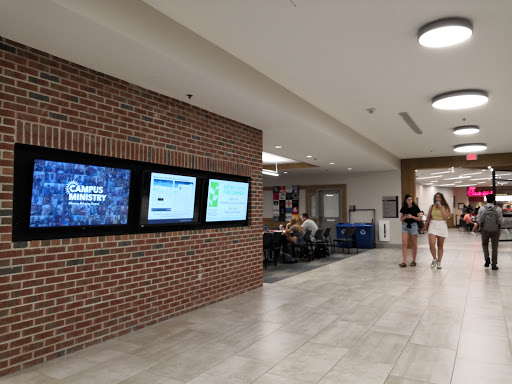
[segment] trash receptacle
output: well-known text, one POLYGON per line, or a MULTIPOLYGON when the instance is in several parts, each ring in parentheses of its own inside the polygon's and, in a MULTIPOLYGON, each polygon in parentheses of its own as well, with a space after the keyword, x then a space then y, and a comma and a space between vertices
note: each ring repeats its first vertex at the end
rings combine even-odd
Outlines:
MULTIPOLYGON (((339 223, 335 225, 337 238, 344 238, 344 232, 346 228, 355 226, 351 223, 339 223)), ((337 243, 337 247, 339 248, 343 247, 342 243, 338 242, 337 243)))
POLYGON ((358 248, 369 249, 375 248, 375 223, 355 223, 353 224, 356 228, 356 233, 355 231, 357 242, 358 248))

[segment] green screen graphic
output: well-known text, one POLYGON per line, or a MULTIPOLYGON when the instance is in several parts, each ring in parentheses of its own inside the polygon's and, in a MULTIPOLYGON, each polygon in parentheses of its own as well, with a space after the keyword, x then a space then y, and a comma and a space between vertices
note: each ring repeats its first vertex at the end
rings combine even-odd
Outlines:
POLYGON ((217 182, 211 182, 210 185, 208 199, 208 206, 211 207, 216 207, 218 206, 219 188, 219 183, 217 182))

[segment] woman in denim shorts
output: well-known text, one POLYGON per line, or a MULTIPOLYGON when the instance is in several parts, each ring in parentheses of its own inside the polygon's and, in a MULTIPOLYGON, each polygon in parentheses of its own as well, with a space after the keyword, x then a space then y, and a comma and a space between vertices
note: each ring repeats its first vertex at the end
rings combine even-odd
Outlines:
POLYGON ((418 226, 418 222, 422 220, 419 207, 414 203, 411 195, 407 194, 406 193, 402 207, 400 211, 402 224, 402 248, 403 262, 398 265, 402 268, 407 266, 407 256, 408 240, 410 235, 412 250, 412 259, 411 266, 416 266, 417 246, 418 226))

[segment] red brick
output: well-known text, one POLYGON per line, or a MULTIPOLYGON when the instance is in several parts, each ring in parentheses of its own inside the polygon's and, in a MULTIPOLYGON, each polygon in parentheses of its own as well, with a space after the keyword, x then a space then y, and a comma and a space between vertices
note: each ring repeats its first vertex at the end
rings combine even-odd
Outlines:
MULTIPOLYGON (((258 241, 250 240, 233 245, 232 240, 240 237, 213 230, 78 238, 46 242, 32 241, 22 250, 12 249, 10 225, 0 226, 0 261, 23 266, 23 273, 0 277, 0 301, 21 304, 6 308, 9 314, 2 319, 17 330, 8 331, 8 341, 34 339, 21 347, 13 348, 8 360, 0 362, 0 375, 55 357, 58 350, 76 350, 130 332, 135 325, 140 328, 261 286, 262 276, 258 241), (66 268, 66 261, 83 257, 86 264, 66 268), (203 252, 198 250, 206 237, 215 239, 203 252), (110 249, 111 254, 95 257, 94 250, 110 249), (131 259, 131 252, 146 251, 146 257, 131 259), (118 241, 132 241, 132 246, 117 248, 118 241), (200 267, 203 272, 203 282, 194 280, 200 267), (152 244, 164 244, 164 249, 152 250, 152 244), (197 249, 193 257, 186 256, 186 251, 197 249), (190 236, 190 240, 180 240, 183 235, 190 236), (226 253, 230 254, 229 260, 223 259, 226 253)), ((173 165, 191 166, 193 158, 196 169, 213 170, 217 162, 218 171, 236 174, 238 163, 247 167, 247 174, 259 181, 260 165, 257 159, 261 150, 261 132, 217 115, 107 76, 102 77, 83 67, 12 42, 18 53, 8 55, 16 67, 5 66, 0 79, 0 90, 6 94, 1 107, 2 122, 0 148, 0 184, 13 185, 12 168, 14 141, 24 143, 147 161, 147 145, 152 147, 152 162, 166 165, 170 155, 173 165), (25 81, 36 72, 43 71, 60 76, 60 84, 38 79, 38 84, 25 81), (14 98, 26 95, 29 91, 51 95, 50 103, 14 98), (58 111, 71 117, 68 122, 54 120, 40 114, 44 111, 58 111), (133 105, 134 113, 120 108, 120 103, 133 105), (213 153, 215 162, 209 159, 209 168, 204 152, 213 153), (154 123, 141 121, 141 115, 153 117, 154 123), (128 142, 128 136, 141 138, 141 143, 128 142), (231 157, 224 156, 227 148, 235 150, 231 157), (176 114, 186 116, 187 122, 176 119, 176 114), (177 150, 167 151, 167 144, 175 145, 177 150), (191 140, 193 135, 201 137, 201 141, 191 140), (229 144, 229 140, 238 140, 236 145, 229 144)), ((261 224, 262 191, 261 182, 256 181, 252 197, 254 226, 228 230, 249 239, 258 237, 261 224)), ((12 209, 12 192, 0 192, 1 208, 12 209)))

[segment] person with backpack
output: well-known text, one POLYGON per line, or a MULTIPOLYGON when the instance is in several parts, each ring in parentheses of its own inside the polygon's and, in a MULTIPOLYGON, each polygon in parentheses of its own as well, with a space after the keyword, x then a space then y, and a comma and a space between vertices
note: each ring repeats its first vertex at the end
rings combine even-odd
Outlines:
POLYGON ((501 231, 501 226, 503 222, 503 213, 501 208, 494 205, 495 199, 494 194, 486 195, 487 205, 481 207, 478 212, 477 221, 481 228, 482 244, 485 261, 485 267, 489 267, 491 261, 489 255, 488 243, 490 239, 492 244, 492 270, 498 270, 497 262, 498 254, 498 244, 501 231))

